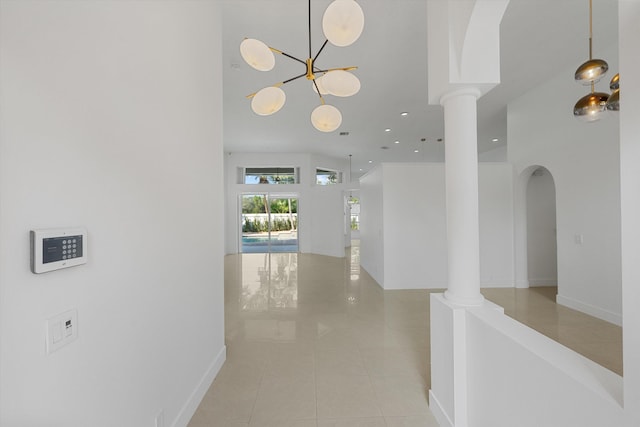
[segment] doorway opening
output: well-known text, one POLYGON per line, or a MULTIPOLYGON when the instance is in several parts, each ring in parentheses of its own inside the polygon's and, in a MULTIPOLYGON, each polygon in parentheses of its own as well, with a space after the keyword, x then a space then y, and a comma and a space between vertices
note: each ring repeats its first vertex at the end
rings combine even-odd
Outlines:
POLYGON ((556 197, 554 180, 549 170, 543 167, 537 167, 530 176, 526 188, 527 248, 527 269, 529 286, 558 286, 557 259, 556 197))
POLYGON ((245 194, 240 196, 241 216, 240 248, 242 253, 298 252, 298 198, 294 195, 272 194, 263 193, 259 194, 245 194))

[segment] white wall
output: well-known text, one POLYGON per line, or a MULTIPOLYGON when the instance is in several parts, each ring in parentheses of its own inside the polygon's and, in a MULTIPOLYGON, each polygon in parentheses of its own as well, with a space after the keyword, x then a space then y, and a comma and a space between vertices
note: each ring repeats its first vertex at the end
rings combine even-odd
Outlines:
MULTIPOLYGON (((361 223, 362 242, 361 255, 362 265, 384 289, 443 288, 447 286, 447 254, 444 163, 413 163, 409 164, 383 163, 361 179, 362 218, 361 223), (376 248, 366 248, 372 244, 376 248)), ((512 170, 511 165, 502 163, 481 163, 479 167, 480 255, 481 282, 483 286, 513 286, 513 251, 512 170)))
POLYGON ((153 426, 157 414, 164 409, 165 426, 185 426, 225 358, 223 314, 223 213, 219 208, 222 195, 221 80, 220 22, 217 2, 185 1, 70 2, 25 0, 0 3, 0 300, 0 425, 10 427, 56 426, 137 427, 153 426), (84 225, 88 230, 88 264, 36 276, 29 270, 29 229, 84 225), (45 319, 75 307, 78 312, 79 339, 54 353, 45 355, 45 319))
POLYGON ((384 279, 378 283, 386 289, 437 288, 445 288, 447 284, 447 269, 445 191, 444 164, 431 164, 413 163, 411 164, 383 164, 384 176, 383 190, 384 194, 384 279))
POLYGON ((546 286, 557 285, 557 258, 556 235, 556 206, 555 187, 553 178, 547 170, 540 168, 529 179, 526 192, 527 204, 527 246, 528 268, 528 281, 531 286, 541 285, 546 286))
POLYGON ((374 168, 360 178, 360 238, 361 242, 360 253, 360 261, 361 267, 365 270, 380 284, 384 283, 384 254, 385 248, 384 233, 384 216, 383 209, 384 205, 383 182, 383 168, 379 166, 374 168))
POLYGON ((621 426, 623 418, 622 397, 622 378, 612 372, 508 317, 487 301, 484 306, 466 311, 466 349, 467 372, 469 425, 480 427, 584 427, 621 426))
MULTIPOLYGON (((508 105, 509 159, 515 166, 517 175, 531 165, 543 166, 552 173, 556 187, 558 271, 558 302, 618 324, 621 320, 620 223, 619 162, 619 123, 616 115, 594 123, 583 123, 575 119, 571 112, 572 106, 588 89, 572 82, 573 70, 566 70, 508 105), (582 244, 576 243, 576 236, 582 236, 582 244), (568 84, 574 86, 571 91, 566 88, 568 84)), ((608 62, 611 70, 617 70, 617 49, 611 48, 600 53, 608 62)), ((605 90, 608 82, 600 82, 598 89, 605 90)))
POLYGON ((478 154, 478 162, 507 162, 507 145, 501 145, 501 146, 482 152, 478 154))
POLYGON ((282 153, 226 153, 225 158, 225 182, 226 186, 225 207, 225 249, 227 254, 239 253, 240 214, 239 197, 243 194, 295 194, 298 198, 298 225, 299 251, 303 253, 313 253, 343 258, 345 245, 344 221, 345 211, 343 191, 348 187, 348 160, 338 159, 312 154, 282 153), (300 167, 300 184, 267 185, 239 184, 238 167, 268 167, 270 166, 293 167, 300 167), (343 184, 323 186, 316 184, 316 168, 325 168, 343 171, 343 184))

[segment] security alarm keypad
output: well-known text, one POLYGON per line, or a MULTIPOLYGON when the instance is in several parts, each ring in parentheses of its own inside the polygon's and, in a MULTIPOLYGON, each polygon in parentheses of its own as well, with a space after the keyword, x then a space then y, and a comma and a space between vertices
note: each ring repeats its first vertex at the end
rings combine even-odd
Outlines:
POLYGON ((82 235, 74 235, 76 236, 43 238, 42 256, 43 264, 79 257, 82 257, 82 235))
POLYGON ((33 230, 30 232, 31 242, 31 268, 32 272, 37 274, 64 268, 75 266, 86 263, 87 257, 87 233, 85 228, 60 228, 58 229, 47 229, 33 230))

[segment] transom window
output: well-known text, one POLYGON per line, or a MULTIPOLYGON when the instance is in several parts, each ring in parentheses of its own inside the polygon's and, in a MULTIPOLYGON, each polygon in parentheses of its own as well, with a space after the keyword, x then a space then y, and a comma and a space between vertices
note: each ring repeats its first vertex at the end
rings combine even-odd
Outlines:
POLYGON ((299 182, 298 175, 298 168, 292 167, 260 167, 250 168, 244 168, 242 183, 247 184, 295 184, 299 182))
POLYGON ((330 185, 342 183, 342 172, 334 170, 329 169, 317 168, 316 171, 316 185, 330 185))

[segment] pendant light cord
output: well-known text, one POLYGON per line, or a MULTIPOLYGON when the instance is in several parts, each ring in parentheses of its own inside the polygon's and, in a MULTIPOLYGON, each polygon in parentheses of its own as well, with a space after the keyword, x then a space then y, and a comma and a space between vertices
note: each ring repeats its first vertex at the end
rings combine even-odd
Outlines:
POLYGON ((593 36, 592 23, 592 0, 589 0, 589 60, 592 60, 592 40, 593 36))
POLYGON ((308 35, 309 33, 308 41, 308 45, 309 53, 308 58, 312 58, 311 36, 311 0, 308 0, 308 35))

